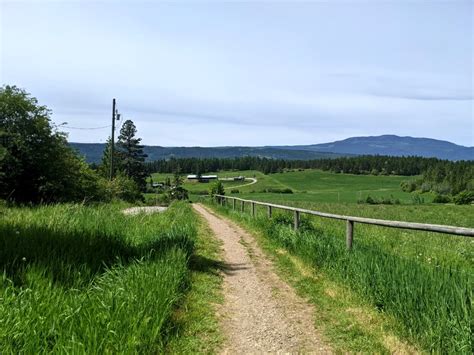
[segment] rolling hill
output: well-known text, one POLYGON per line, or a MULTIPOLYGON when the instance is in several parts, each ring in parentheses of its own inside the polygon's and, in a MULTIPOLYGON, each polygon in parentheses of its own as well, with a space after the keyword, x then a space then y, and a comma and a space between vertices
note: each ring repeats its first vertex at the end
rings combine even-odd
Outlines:
POLYGON ((289 149, 304 150, 323 153, 327 152, 343 154, 370 155, 409 156, 434 157, 441 159, 454 160, 474 160, 474 147, 467 147, 459 145, 446 141, 427 138, 402 137, 394 135, 382 135, 380 136, 354 137, 329 143, 309 145, 293 146, 279 146, 280 149, 289 149))
MULTIPOLYGON (((277 159, 302 160, 326 158, 333 158, 343 156, 348 156, 351 154, 342 154, 327 152, 319 152, 308 150, 304 150, 270 147, 172 147, 150 146, 145 146, 144 151, 148 156, 147 161, 159 160, 160 159, 197 157, 200 158, 226 158, 252 156, 264 157, 277 159)), ((101 159, 105 145, 100 143, 70 143, 70 145, 78 151, 80 155, 83 155, 88 163, 98 163, 101 159)))
MULTIPOLYGON (((434 157, 442 159, 455 160, 474 160, 474 147, 461 146, 450 142, 426 138, 402 137, 391 135, 381 135, 383 136, 354 137, 329 143, 309 145, 285 146, 245 147, 175 147, 145 146, 144 150, 148 156, 149 161, 161 159, 193 157, 207 158, 212 157, 221 158, 253 156, 282 159, 299 159, 304 160, 356 155, 377 155, 434 157)), ((105 145, 100 143, 69 143, 89 162, 100 162, 105 145)))

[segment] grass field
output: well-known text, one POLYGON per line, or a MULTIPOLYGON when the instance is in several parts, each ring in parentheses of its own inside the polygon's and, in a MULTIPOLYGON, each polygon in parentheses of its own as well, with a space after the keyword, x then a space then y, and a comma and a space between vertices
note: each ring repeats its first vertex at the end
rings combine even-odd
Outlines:
MULTIPOLYGON (((360 199, 364 199, 368 196, 377 197, 388 197, 393 196, 394 199, 398 199, 403 203, 412 203, 412 194, 404 192, 400 189, 400 184, 403 180, 407 180, 407 177, 397 176, 383 176, 338 174, 316 170, 307 170, 303 171, 296 171, 272 174, 268 175, 258 174, 259 183, 242 189, 242 193, 246 194, 251 193, 259 194, 263 189, 274 188, 290 188, 294 193, 285 197, 285 199, 295 201, 322 202, 344 202, 353 203, 360 199)), ((431 194, 425 194, 424 197, 427 203, 432 200, 431 194)), ((276 198, 273 193, 269 198, 276 198)))
MULTIPOLYGON (((345 247, 345 224, 339 221, 303 216, 301 230, 296 233, 292 230, 292 214, 275 212, 273 220, 268 220, 265 209, 257 206, 257 219, 251 219, 248 206, 245 214, 219 209, 235 219, 262 233, 275 249, 282 248, 292 255, 301 259, 304 264, 342 287, 347 287, 369 303, 381 314, 386 314, 395 320, 393 329, 402 337, 425 350, 439 352, 472 353, 473 345, 471 330, 473 294, 474 256, 474 241, 468 238, 355 224, 354 251, 348 252, 345 247)), ((241 189, 241 193, 232 196, 301 207, 340 214, 371 217, 392 220, 411 221, 474 227, 474 206, 439 205, 426 202, 432 198, 424 193, 425 203, 413 204, 412 194, 400 191, 399 183, 406 178, 394 176, 363 176, 334 174, 313 170, 264 175, 254 172, 241 173, 256 175, 259 183, 241 189), (378 205, 358 204, 356 200, 369 194, 374 197, 391 195, 401 200, 401 205, 378 205), (274 188, 291 188, 294 194, 268 193, 258 192, 269 187, 274 188)), ((369 351, 352 340, 356 346, 348 348, 357 351, 369 351)))
POLYGON ((174 338, 173 315, 189 284, 189 260, 194 250, 197 230, 197 220, 188 203, 173 204, 166 212, 158 215, 123 216, 119 206, 109 205, 90 207, 75 205, 59 205, 30 208, 2 208, 0 212, 2 219, 0 226, 0 266, 3 271, 1 288, 0 319, 0 348, 7 353, 34 353, 41 349, 46 352, 98 353, 117 352, 163 352, 169 339, 174 338))
MULTIPOLYGON (((401 203, 412 204, 414 194, 403 192, 400 187, 400 182, 414 177, 394 176, 383 176, 338 174, 316 170, 305 170, 303 171, 292 171, 266 175, 257 171, 235 171, 231 172, 225 171, 216 173, 220 178, 231 177, 242 175, 248 178, 256 178, 258 182, 252 185, 237 188, 242 196, 260 198, 265 196, 266 200, 272 199, 276 200, 281 198, 277 193, 262 193, 263 190, 290 188, 294 193, 285 195, 285 200, 304 202, 342 202, 353 203, 368 196, 379 198, 383 197, 399 199, 401 203)), ((211 183, 202 183, 185 181, 184 187, 189 190, 191 194, 209 190, 211 183)), ((163 181, 167 177, 172 177, 172 174, 152 174, 153 181, 163 181)), ((242 182, 233 182, 223 181, 224 186, 229 189, 235 186, 242 185, 242 182)), ((425 202, 432 202, 433 194, 427 193, 422 195, 425 202)))

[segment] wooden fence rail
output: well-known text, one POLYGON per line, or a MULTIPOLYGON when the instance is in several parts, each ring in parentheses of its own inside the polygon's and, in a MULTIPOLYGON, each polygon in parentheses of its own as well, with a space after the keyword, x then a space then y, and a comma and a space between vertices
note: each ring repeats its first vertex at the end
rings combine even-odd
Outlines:
POLYGON ((272 209, 275 208, 294 212, 294 229, 297 230, 300 224, 300 214, 308 214, 326 218, 342 220, 346 220, 346 242, 348 250, 352 248, 354 231, 354 223, 360 223, 395 228, 416 230, 433 232, 470 237, 474 237, 474 229, 462 227, 442 225, 418 223, 377 219, 352 216, 339 215, 311 210, 258 201, 242 199, 235 197, 220 195, 215 195, 217 201, 224 205, 227 200, 232 200, 232 206, 235 211, 236 201, 241 201, 241 211, 244 211, 245 202, 251 204, 251 210, 252 216, 255 216, 255 205, 266 206, 268 209, 268 217, 271 218, 272 214, 272 209))

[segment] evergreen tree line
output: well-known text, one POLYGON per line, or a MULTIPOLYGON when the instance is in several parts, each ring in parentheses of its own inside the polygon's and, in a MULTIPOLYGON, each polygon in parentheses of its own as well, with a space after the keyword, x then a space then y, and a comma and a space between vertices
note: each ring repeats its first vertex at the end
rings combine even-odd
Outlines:
POLYGON ((247 156, 249 157, 225 158, 175 158, 150 162, 146 164, 149 173, 171 173, 179 169, 184 173, 200 174, 225 170, 256 170, 265 174, 281 172, 285 170, 304 169, 319 169, 336 173, 384 175, 421 176, 420 178, 405 182, 409 187, 402 186, 402 188, 413 191, 417 189, 455 194, 467 190, 474 190, 474 161, 460 161, 456 162, 434 158, 427 158, 412 156, 407 157, 375 156, 344 157, 329 159, 301 160, 291 160, 275 159, 247 156))

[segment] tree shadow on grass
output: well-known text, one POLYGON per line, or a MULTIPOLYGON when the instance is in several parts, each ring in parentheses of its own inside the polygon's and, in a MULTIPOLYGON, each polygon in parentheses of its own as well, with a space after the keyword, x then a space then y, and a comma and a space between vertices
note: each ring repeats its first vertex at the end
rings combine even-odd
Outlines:
POLYGON ((45 227, 38 226, 24 227, 13 224, 1 224, 0 229, 0 269, 15 286, 21 286, 27 283, 27 273, 33 269, 51 279, 53 283, 68 287, 78 287, 89 284, 95 276, 116 265, 126 265, 138 259, 146 258, 151 259, 159 257, 171 249, 176 248, 184 249, 190 255, 193 249, 193 242, 186 236, 165 236, 137 245, 130 244, 124 235, 111 235, 106 233, 81 231, 69 232, 62 232, 45 227))

